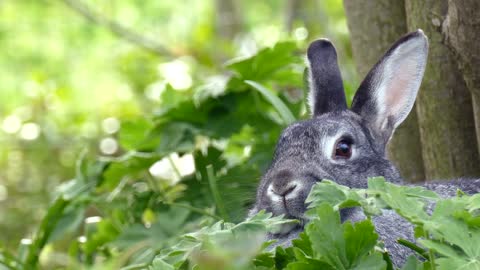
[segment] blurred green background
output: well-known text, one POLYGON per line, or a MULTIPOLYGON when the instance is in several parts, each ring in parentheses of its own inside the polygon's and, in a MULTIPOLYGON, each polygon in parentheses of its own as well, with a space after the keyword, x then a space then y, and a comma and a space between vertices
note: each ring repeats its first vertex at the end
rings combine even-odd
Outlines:
MULTIPOLYGON (((349 99, 357 82, 353 64, 346 22, 341 0, 226 1, 202 0, 165 1, 65 0, 2 0, 0 5, 0 246, 15 253, 21 240, 27 245, 45 215, 52 200, 73 181, 79 181, 83 164, 82 155, 92 162, 106 160, 109 169, 100 176, 106 180, 74 207, 72 219, 67 227, 72 229, 53 244, 51 250, 60 250, 85 231, 81 221, 90 216, 117 219, 127 227, 138 223, 147 228, 169 209, 155 204, 135 205, 145 196, 166 198, 171 202, 182 201, 210 211, 209 204, 197 203, 194 198, 201 189, 187 183, 208 173, 204 168, 213 168, 213 175, 227 185, 218 187, 226 205, 212 211, 222 216, 226 212, 232 221, 241 220, 254 197, 255 185, 271 157, 278 134, 289 119, 269 98, 269 94, 280 99, 297 119, 302 118, 307 111, 303 102, 304 53, 309 41, 326 36, 336 45, 349 99), (246 84, 244 80, 252 80, 266 87, 267 95, 246 84), (137 153, 155 154, 147 162, 130 159, 137 153), (133 211, 131 219, 120 217, 114 211, 133 211), (113 203, 120 192, 125 197, 120 204, 113 203)), ((45 265, 58 265, 47 257, 45 265)), ((205 197, 216 197, 209 191, 205 197)), ((196 217, 184 218, 191 221, 196 217)))

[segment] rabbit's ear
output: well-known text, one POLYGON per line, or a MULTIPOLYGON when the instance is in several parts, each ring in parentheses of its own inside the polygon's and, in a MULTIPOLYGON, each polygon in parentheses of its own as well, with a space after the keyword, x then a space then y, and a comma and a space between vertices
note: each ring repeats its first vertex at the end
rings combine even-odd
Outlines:
POLYGON ((395 128, 402 122, 403 122, 413 107, 417 93, 419 89, 424 72, 428 53, 428 41, 422 30, 418 30, 415 32, 409 33, 397 41, 385 54, 369 73, 361 84, 353 100, 351 110, 357 113, 371 125, 376 133, 382 137, 387 142, 390 138, 395 128))
POLYGON ((336 51, 331 42, 325 39, 320 39, 311 43, 307 51, 307 58, 309 69, 309 88, 310 86, 308 101, 313 117, 328 112, 347 109, 346 100, 340 71, 337 62, 337 56, 336 51))

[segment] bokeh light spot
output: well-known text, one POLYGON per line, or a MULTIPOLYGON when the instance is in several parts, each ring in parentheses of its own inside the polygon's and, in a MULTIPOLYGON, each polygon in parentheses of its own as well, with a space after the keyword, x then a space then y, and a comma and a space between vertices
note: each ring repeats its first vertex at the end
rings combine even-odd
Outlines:
POLYGON ((160 75, 164 77, 167 82, 175 89, 180 90, 186 90, 192 86, 192 79, 190 73, 190 68, 188 64, 183 61, 179 60, 175 60, 167 63, 160 64, 158 68, 160 75))
POLYGON ((308 36, 308 30, 304 27, 299 27, 295 29, 294 32, 295 39, 301 41, 301 40, 305 40, 308 36))
POLYGON ((38 124, 34 123, 27 123, 23 125, 20 131, 20 137, 25 140, 33 140, 37 139, 40 134, 40 128, 38 124))
POLYGON ((5 201, 8 197, 8 192, 7 188, 3 185, 0 185, 0 201, 5 201))
POLYGON ((113 134, 117 132, 120 128, 120 122, 117 118, 113 117, 111 117, 104 119, 102 122, 102 128, 106 134, 113 134))
POLYGON ((18 132, 20 129, 22 125, 21 121, 19 117, 15 115, 10 115, 4 119, 2 125, 2 129, 7 133, 13 134, 18 132))
POLYGON ((85 223, 87 224, 91 224, 98 223, 103 219, 99 216, 90 216, 92 217, 88 217, 85 219, 85 223))
POLYGON ((99 147, 101 152, 104 154, 111 155, 117 152, 118 148, 118 144, 116 140, 110 137, 101 139, 99 147))

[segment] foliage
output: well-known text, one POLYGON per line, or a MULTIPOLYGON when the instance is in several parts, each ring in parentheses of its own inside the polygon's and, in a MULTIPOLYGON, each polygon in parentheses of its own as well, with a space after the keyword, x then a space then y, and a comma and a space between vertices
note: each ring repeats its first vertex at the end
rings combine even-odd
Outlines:
MULTIPOLYGON (((0 62, 4 68, 0 70, 0 200, 0 246, 11 251, 23 236, 28 241, 36 231, 49 203, 55 199, 57 186, 75 178, 76 161, 82 150, 88 149, 89 160, 94 156, 117 157, 107 175, 111 179, 128 172, 132 179, 145 172, 146 163, 159 161, 140 155, 130 159, 129 165, 121 161, 129 151, 138 152, 154 147, 159 147, 158 159, 170 150, 176 162, 176 143, 194 136, 196 163, 207 153, 205 143, 217 145, 208 154, 212 160, 215 155, 228 164, 230 174, 217 180, 228 179, 230 185, 240 185, 239 191, 227 194, 234 200, 223 200, 226 205, 252 200, 244 194, 253 192, 253 183, 265 166, 282 126, 267 124, 272 118, 276 124, 300 118, 302 92, 303 52, 308 41, 322 35, 335 40, 340 52, 350 91, 355 82, 348 36, 341 1, 331 0, 317 6, 319 14, 315 29, 309 28, 301 16, 294 20, 294 27, 286 32, 284 24, 286 3, 279 1, 240 1, 241 28, 227 40, 218 33, 220 25, 216 1, 181 1, 39 0, 35 1, 1 1, 0 62), (162 48, 163 53, 152 52, 108 27, 108 22, 113 22, 162 48), (101 19, 94 22, 66 3, 82 3, 101 19), (292 112, 270 106, 270 99, 277 95, 292 112), (248 86, 246 80, 257 82, 267 88, 267 92, 248 86), (180 136, 166 136, 178 128, 180 136), (268 131, 257 137, 258 127, 268 131), (155 139, 158 133, 165 135, 161 142, 155 139), (247 160, 243 153, 250 153, 252 158, 247 160), (146 137, 151 126, 157 128, 146 137), (218 115, 218 119, 213 122, 211 114, 218 115), (222 121, 219 116, 228 111, 222 121), (203 125, 200 131, 195 125, 203 125)), ((114 189, 117 182, 126 185, 124 192, 129 192, 134 181, 120 181, 116 179, 101 187, 114 189)), ((230 215, 237 220, 245 210, 239 207, 230 215)), ((99 215, 98 211, 87 208, 86 216, 99 215)), ((177 175, 163 175, 166 180, 179 180, 177 175)), ((80 211, 69 213, 81 221, 80 211)), ((174 189, 181 189, 186 186, 181 182, 174 189)), ((69 242, 62 239, 62 246, 69 242)))
MULTIPOLYGON (((72 244, 69 257, 70 262, 82 261, 99 269, 149 269, 153 270, 174 269, 326 269, 393 269, 390 256, 383 246, 370 218, 385 209, 393 209, 415 226, 417 243, 411 243, 402 238, 398 241, 413 250, 422 260, 412 256, 401 269, 480 269, 478 246, 476 242, 480 237, 480 228, 479 224, 480 194, 468 196, 461 193, 455 198, 441 199, 433 192, 420 187, 395 185, 387 182, 382 178, 371 178, 366 189, 353 189, 325 180, 314 186, 309 196, 310 207, 309 214, 310 220, 305 229, 289 248, 277 247, 273 250, 269 247, 274 241, 265 241, 265 233, 278 231, 278 227, 295 221, 274 217, 263 211, 237 224, 223 221, 208 222, 209 213, 200 219, 211 224, 180 236, 178 229, 188 218, 188 210, 177 209, 160 217, 163 222, 151 225, 150 232, 143 226, 133 226, 123 231, 119 230, 118 220, 102 219, 87 236, 84 242, 72 244), (340 223, 340 209, 360 206, 368 218, 353 224, 349 221, 340 223), (100 256, 107 259, 106 263, 99 260, 100 256)), ((31 248, 23 258, 4 252, 0 253, 0 262, 7 269, 36 269, 38 255, 51 234, 55 233, 55 224, 60 224, 59 218, 65 211, 65 206, 73 204, 82 196, 78 193, 70 197, 67 191, 52 206, 31 248)))
MULTIPOLYGON (((344 51, 349 94, 355 81, 345 23, 340 1, 330 1, 321 7, 323 11, 338 14, 335 18, 321 16, 320 31, 298 36, 296 32, 305 32, 304 23, 298 19, 293 33, 283 31, 281 11, 285 8, 277 1, 245 1, 244 28, 232 41, 216 36, 215 6, 212 1, 91 1, 80 1, 105 18, 99 25, 85 19, 62 1, 4 1, 0 13, 2 18, 0 63, 9 68, 0 70, 1 89, 0 172, 0 269, 105 269, 163 267, 171 260, 153 259, 178 242, 181 235, 186 234, 200 242, 207 233, 212 251, 223 241, 235 239, 245 230, 256 236, 258 246, 252 250, 251 256, 263 248, 259 232, 283 221, 263 215, 239 224, 252 202, 259 177, 269 164, 277 137, 285 125, 303 117, 306 111, 303 101, 303 53, 307 40, 325 34, 340 41, 339 49, 344 51), (165 55, 148 52, 102 25, 108 19, 151 36, 165 49, 165 55), (224 235, 225 239, 216 239, 217 235, 224 235), (233 229, 237 235, 228 236, 233 229)), ((218 255, 229 264, 237 245, 233 245, 218 255)), ((246 257, 238 267, 251 259, 246 257)))
POLYGON ((268 165, 276 139, 282 127, 298 118, 304 109, 299 97, 287 97, 288 93, 275 92, 269 88, 274 85, 281 88, 302 89, 302 75, 303 69, 295 42, 278 42, 274 47, 260 50, 251 57, 230 61, 227 72, 215 76, 213 84, 210 80, 190 90, 179 91, 167 83, 160 93, 159 109, 149 117, 140 116, 123 123, 118 134, 118 141, 122 149, 117 156, 97 156, 86 151, 76 164, 74 179, 60 185, 56 190, 56 197, 37 230, 31 243, 24 241, 21 248, 26 251, 18 254, 19 262, 13 262, 28 269, 37 267, 43 258, 55 258, 62 254, 62 246, 67 246, 69 251, 63 255, 76 259, 48 263, 56 265, 75 268, 78 263, 97 267, 100 261, 122 257, 124 261, 116 261, 113 267, 148 263, 163 248, 172 244, 178 235, 191 231, 220 219, 238 222, 245 216, 245 211, 252 202, 254 190, 261 172, 268 165), (282 81, 276 79, 280 72, 284 78, 292 78, 282 81), (73 243, 63 242, 73 238, 73 243), (50 249, 56 245, 60 250, 50 249))
MULTIPOLYGON (((6 169, 1 171, 0 198, 2 202, 8 188, 8 204, 0 217, 1 237, 9 242, 0 246, 0 269, 294 269, 391 269, 392 265, 369 219, 355 223, 340 223, 339 209, 360 206, 368 217, 380 214, 383 208, 392 208, 415 226, 418 242, 400 241, 422 256, 424 262, 412 257, 402 269, 478 269, 479 254, 475 240, 479 239, 479 195, 440 200, 435 194, 416 187, 400 187, 386 183, 380 179, 371 179, 367 190, 353 190, 325 181, 316 186, 309 197, 311 221, 292 247, 270 250, 263 237, 289 221, 263 212, 244 220, 261 172, 268 166, 276 140, 283 127, 304 115, 302 54, 306 37, 294 39, 280 30, 279 1, 245 1, 245 31, 232 43, 214 35, 215 7, 205 1, 146 1, 99 1, 95 8, 106 13, 108 18, 145 30, 159 23, 164 26, 152 34, 162 33, 162 44, 170 55, 153 55, 124 42, 110 32, 85 20, 57 1, 7 1, 2 4, 1 63, 10 68, 1 71, 2 129, 0 140, 8 149, 0 152, 0 162, 6 169), (432 214, 425 212, 428 202, 437 202, 432 214), (26 237, 17 245, 18 233, 26 237), (83 150, 76 163, 75 155, 83 150), (50 198, 50 207, 43 207, 50 198), (64 24, 66 13, 70 22, 64 24), (262 19, 258 14, 270 14, 262 19)), ((341 61, 347 62, 345 71, 347 94, 351 98, 354 80, 344 19, 339 1, 324 1, 322 12, 336 14, 334 20, 321 15, 321 34, 342 41, 338 46, 341 61)), ((292 36, 306 31, 301 23, 292 36)))
POLYGON ((215 226, 203 229, 193 234, 185 235, 179 245, 172 247, 169 252, 154 259, 151 269, 191 269, 194 265, 198 269, 393 269, 389 255, 383 248, 370 219, 373 213, 381 214, 381 209, 393 209, 414 225, 417 235, 418 245, 402 239, 398 240, 419 254, 422 261, 412 255, 401 269, 480 269, 478 246, 475 241, 479 239, 478 213, 480 193, 470 197, 462 194, 454 198, 441 199, 433 192, 420 187, 399 186, 386 182, 381 178, 371 178, 369 182, 369 188, 365 190, 350 189, 326 180, 314 186, 309 197, 311 210, 310 215, 311 220, 299 238, 293 241, 292 247, 284 248, 278 247, 274 250, 263 249, 272 242, 265 242, 262 249, 254 238, 259 236, 252 233, 252 220, 263 221, 263 226, 256 226, 258 230, 268 231, 267 226, 279 220, 266 219, 263 212, 235 226, 230 225, 228 230, 215 226), (361 207, 368 218, 353 224, 349 221, 341 224, 339 210, 357 205, 361 207), (225 247, 237 246, 244 252, 234 255, 223 253, 217 253, 225 247), (425 206, 427 201, 436 204, 431 215, 425 206), (196 260, 199 253, 204 260, 196 260), (225 245, 224 239, 229 239, 229 244, 225 245), (250 243, 248 247, 244 246, 246 240, 250 243), (245 252, 254 250, 256 253, 245 252), (243 259, 243 265, 238 264, 243 259), (179 259, 178 254, 184 255, 179 259))

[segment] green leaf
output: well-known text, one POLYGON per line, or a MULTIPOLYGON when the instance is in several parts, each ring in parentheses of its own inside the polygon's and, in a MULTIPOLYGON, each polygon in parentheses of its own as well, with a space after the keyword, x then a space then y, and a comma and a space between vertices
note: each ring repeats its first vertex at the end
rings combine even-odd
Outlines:
POLYGON ((284 249, 283 247, 277 246, 275 250, 275 258, 274 256, 275 261, 275 265, 276 269, 283 269, 291 262, 295 259, 295 257, 293 253, 291 248, 284 249))
POLYGON ((64 209, 66 208, 71 201, 66 200, 61 196, 55 200, 48 210, 46 215, 43 219, 33 241, 28 250, 28 253, 25 259, 24 264, 27 269, 34 269, 38 267, 38 262, 40 254, 43 249, 47 243, 50 236, 53 232, 58 222, 62 217, 64 209))
MULTIPOLYGON (((469 228, 468 225, 461 221, 450 217, 440 217, 436 215, 434 220, 425 222, 424 228, 432 234, 433 234, 434 238, 440 240, 447 242, 450 244, 455 246, 457 250, 462 252, 462 256, 467 262, 475 259, 480 258, 480 246, 478 242, 480 238, 480 229, 476 228, 469 228)), ((447 245, 442 248, 436 244, 434 249, 451 258, 457 257, 450 250, 447 245)), ((435 245, 431 242, 426 242, 425 244, 430 246, 435 245)))
MULTIPOLYGON (((299 62, 301 58, 295 56, 296 44, 292 42, 279 42, 271 48, 264 48, 251 57, 236 61, 232 61, 226 66, 236 72, 237 76, 244 80, 254 80, 258 81, 262 80, 269 79, 277 72, 286 69, 290 68, 292 63, 299 62)), ((301 76, 299 72, 299 78, 301 76)))
POLYGON ((340 186, 333 182, 328 180, 323 180, 316 184, 312 189, 307 198, 305 202, 309 204, 309 208, 313 208, 317 207, 325 202, 333 206, 337 209, 339 205, 347 199, 348 188, 340 186))
POLYGON ((425 190, 425 188, 420 187, 398 186, 387 182, 382 178, 369 178, 368 183, 369 188, 368 191, 371 195, 375 195, 383 201, 389 207, 395 210, 399 214, 414 224, 422 223, 422 221, 427 220, 429 217, 425 210, 427 200, 434 200, 438 199, 438 195, 433 192, 425 190))
POLYGON ((261 266, 269 268, 271 268, 275 267, 275 263, 274 256, 273 254, 268 252, 269 253, 262 253, 256 256, 253 260, 254 265, 257 266, 261 266))
POLYGON ((288 264, 287 268, 285 269, 290 270, 316 270, 320 269, 325 270, 334 270, 338 268, 334 268, 330 265, 324 262, 312 259, 307 260, 309 261, 301 262, 295 262, 288 264))
POLYGON ((83 206, 75 206, 70 209, 70 207, 67 208, 62 216, 57 223, 55 227, 48 240, 48 242, 54 241, 61 238, 63 236, 68 233, 71 233, 78 229, 84 219, 84 212, 85 210, 83 206))
POLYGON ((116 239, 120 232, 113 224, 112 220, 107 219, 103 219, 97 223, 94 229, 91 234, 87 235, 87 241, 84 247, 84 252, 89 256, 96 252, 97 252, 98 248, 103 246, 111 242, 116 239))
POLYGON ((306 256, 312 257, 314 256, 312 248, 312 244, 310 240, 305 232, 301 232, 303 233, 300 233, 299 238, 293 240, 292 242, 293 246, 297 248, 303 252, 306 256))
POLYGON ((118 138, 121 146, 128 150, 136 150, 147 151, 152 149, 158 144, 159 138, 149 134, 154 126, 149 120, 142 118, 132 121, 128 121, 122 122, 120 132, 119 130, 118 138))
POLYGON ((470 260, 465 260, 461 258, 458 258, 452 257, 450 258, 444 258, 436 259, 436 265, 437 265, 436 269, 441 270, 453 270, 451 269, 460 270, 480 270, 480 261, 478 258, 470 260))
POLYGON ((167 263, 161 259, 159 258, 155 258, 152 263, 148 268, 150 270, 174 270, 175 268, 171 265, 167 263))
POLYGON ((406 262, 401 269, 402 270, 422 270, 424 269, 422 265, 415 256, 411 255, 412 256, 409 256, 406 262))
POLYGON ((383 258, 382 254, 378 253, 374 253, 376 254, 371 254, 370 256, 366 256, 359 259, 358 263, 347 269, 362 270, 376 270, 374 269, 382 270, 386 269, 387 264, 386 263, 383 259, 383 258))
POLYGON ((275 95, 269 90, 260 84, 254 81, 246 80, 245 83, 249 85, 254 89, 261 93, 272 105, 280 115, 282 118, 284 124, 287 125, 293 123, 295 120, 295 118, 288 108, 283 102, 282 100, 275 95))
POLYGON ((165 211, 153 213, 156 215, 155 221, 148 226, 138 223, 133 224, 121 231, 115 239, 110 243, 114 246, 122 250, 143 243, 155 249, 163 248, 170 239, 184 232, 184 226, 190 214, 190 211, 184 208, 172 207, 165 211))
MULTIPOLYGON (((344 236, 347 240, 346 251, 346 255, 351 265, 355 265, 359 263, 359 260, 372 251, 376 244, 378 237, 379 236, 375 233, 375 229, 373 225, 370 220, 366 220, 357 222, 353 225, 349 222, 344 223, 344 236)), ((363 262, 359 264, 366 263, 363 262)))
POLYGON ((339 214, 335 212, 331 206, 325 203, 317 207, 316 211, 319 218, 307 225, 305 230, 311 242, 314 255, 314 258, 321 259, 329 264, 334 268, 341 269, 348 264, 346 254, 344 237, 339 214))
POLYGON ((386 265, 382 254, 374 250, 378 237, 374 230, 374 227, 370 220, 361 221, 354 224, 347 222, 343 224, 340 223, 340 217, 339 213, 334 211, 331 205, 324 203, 316 208, 318 218, 313 220, 310 224, 307 225, 305 230, 312 244, 314 258, 326 263, 335 269, 385 269, 386 265))
POLYGON ((470 197, 469 196, 468 203, 468 210, 471 212, 476 211, 480 209, 480 193, 474 195, 470 197))
POLYGON ((153 153, 144 153, 132 151, 118 158, 112 159, 110 162, 110 164, 104 173, 104 180, 100 186, 100 189, 110 191, 116 188, 118 184, 125 176, 134 177, 139 174, 145 173, 150 167, 154 163, 162 158, 163 156, 159 154, 153 153))
POLYGON ((455 249, 447 244, 431 240, 423 239, 418 239, 419 243, 426 247, 426 248, 433 249, 438 253, 444 256, 451 257, 459 257, 460 255, 455 249))

